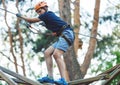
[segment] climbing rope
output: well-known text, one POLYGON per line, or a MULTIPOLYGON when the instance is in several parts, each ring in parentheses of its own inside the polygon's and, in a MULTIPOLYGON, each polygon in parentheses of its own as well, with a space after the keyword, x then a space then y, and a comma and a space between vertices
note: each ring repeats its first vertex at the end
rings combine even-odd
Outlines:
MULTIPOLYGON (((24 25, 32 31, 30 32, 33 32, 35 34, 39 34, 48 35, 52 35, 52 33, 49 33, 45 34, 40 31, 40 29, 36 29, 35 27, 31 26, 31 24, 26 22, 24 25)), ((79 33, 75 33, 74 31, 75 34, 82 35, 83 36, 92 38, 97 39, 96 37, 83 34, 79 33)), ((16 16, 16 13, 14 13, 5 9, 1 8, 0 9, 2 10, 12 14, 16 16)))
POLYGON ((16 15, 16 14, 12 12, 2 8, 0 8, 1 10, 5 11, 14 15, 16 15))

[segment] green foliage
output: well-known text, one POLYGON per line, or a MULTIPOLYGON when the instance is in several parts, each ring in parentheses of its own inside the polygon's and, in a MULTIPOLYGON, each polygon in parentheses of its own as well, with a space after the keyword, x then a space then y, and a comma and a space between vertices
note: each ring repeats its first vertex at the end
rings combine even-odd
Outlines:
MULTIPOLYGON (((119 37, 120 31, 120 18, 119 20, 120 16, 120 14, 116 9, 116 13, 115 11, 114 14, 112 9, 107 9, 107 10, 103 16, 99 18, 99 22, 101 25, 107 23, 105 22, 109 22, 109 24, 114 23, 114 25, 116 25, 112 31, 112 34, 107 34, 109 35, 104 36, 100 34, 99 33, 99 37, 101 37, 101 40, 98 40, 97 43, 97 47, 94 54, 94 59, 96 59, 99 64, 97 64, 97 68, 95 69, 96 68, 92 68, 93 67, 96 65, 92 65, 91 64, 92 71, 91 69, 92 73, 96 73, 94 74, 98 73, 98 74, 103 72, 111 68, 117 64, 119 64, 120 62, 120 50, 119 52, 120 44, 120 35, 119 37)), ((118 82, 120 78, 120 74, 118 75, 111 81, 109 85, 117 85, 117 81, 118 82)))
POLYGON ((99 54, 105 53, 108 54, 108 52, 114 45, 113 40, 114 42, 114 37, 109 35, 107 36, 103 36, 102 39, 103 40, 97 41, 97 47, 96 51, 94 55, 94 57, 100 56, 100 58, 103 56, 99 54))
POLYGON ((100 18, 99 19, 99 23, 102 24, 106 22, 107 21, 112 21, 118 23, 120 23, 119 17, 120 19, 120 14, 118 13, 119 14, 115 13, 117 14, 111 15, 112 14, 103 16, 100 18))
POLYGON ((40 37, 38 37, 34 43, 33 50, 37 53, 44 50, 52 44, 53 44, 54 41, 58 39, 57 38, 53 36, 49 35, 46 34, 51 33, 50 31, 46 31, 46 33, 45 33, 40 37))
MULTIPOLYGON (((108 35, 103 37, 102 40, 98 41, 97 44, 97 48, 95 52, 94 57, 96 59, 100 62, 101 62, 98 66, 98 67, 99 68, 95 69, 90 70, 94 73, 103 72, 113 67, 114 65, 119 64, 120 64, 120 55, 119 46, 120 48, 119 40, 120 42, 119 38, 120 30, 119 31, 119 26, 116 26, 113 31, 112 34, 113 35, 108 35)), ((120 75, 117 75, 110 83, 110 85, 117 85, 116 83, 119 81, 120 77, 120 75)))
POLYGON ((94 57, 100 57, 100 59, 103 55, 102 56, 103 53, 108 55, 111 54, 112 54, 112 52, 116 49, 117 50, 120 46, 119 42, 120 40, 119 41, 120 36, 119 38, 120 30, 119 31, 120 26, 118 25, 117 25, 112 32, 112 35, 109 34, 105 36, 102 36, 102 39, 97 41, 97 48, 95 52, 94 57))
POLYGON ((120 78, 120 74, 119 74, 108 84, 111 85, 118 85, 119 80, 120 78))
POLYGON ((4 81, 0 81, 0 85, 8 85, 8 83, 4 81))
MULTIPOLYGON (((116 56, 116 60, 115 58, 116 64, 120 64, 120 51, 117 50, 111 53, 116 56)), ((118 83, 120 78, 120 74, 118 74, 110 83, 110 85, 117 85, 117 83, 118 83)), ((112 67, 113 67, 112 63, 110 61, 108 65, 110 69, 112 67)))
MULTIPOLYGON (((25 2, 25 0, 17 0, 20 2, 25 2)), ((0 5, 2 2, 2 0, 0 0, 0 5)), ((8 0, 11 1, 17 1, 15 0, 8 0)), ((5 1, 8 2, 7 0, 5 1)))
POLYGON ((120 62, 120 51, 117 50, 111 53, 116 56, 116 64, 119 64, 120 62))

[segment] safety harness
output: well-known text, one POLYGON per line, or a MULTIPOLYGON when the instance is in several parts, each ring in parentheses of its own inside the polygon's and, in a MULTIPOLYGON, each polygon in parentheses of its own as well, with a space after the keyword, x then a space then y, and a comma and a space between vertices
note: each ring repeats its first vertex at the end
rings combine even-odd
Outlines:
POLYGON ((59 31, 55 33, 58 35, 56 36, 60 36, 66 40, 70 47, 72 44, 72 42, 67 38, 69 37, 67 37, 63 34, 61 33, 67 28, 68 28, 72 30, 73 29, 69 26, 71 25, 63 25, 59 31))

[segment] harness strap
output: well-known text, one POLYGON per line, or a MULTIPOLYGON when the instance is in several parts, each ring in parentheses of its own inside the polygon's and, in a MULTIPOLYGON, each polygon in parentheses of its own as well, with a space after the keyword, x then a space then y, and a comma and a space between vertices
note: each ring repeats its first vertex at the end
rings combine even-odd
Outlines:
POLYGON ((70 47, 72 45, 71 41, 63 34, 60 36, 62 37, 66 40, 70 47))
POLYGON ((60 36, 64 30, 65 29, 69 27, 70 29, 70 25, 66 25, 68 24, 64 25, 63 25, 58 32, 56 32, 58 37, 59 36, 60 36))
POLYGON ((63 29, 70 28, 70 25, 66 24, 67 25, 63 25, 59 31, 55 33, 57 33, 57 36, 61 36, 62 37, 66 40, 70 47, 72 44, 72 42, 63 34, 61 33, 65 30, 63 29))

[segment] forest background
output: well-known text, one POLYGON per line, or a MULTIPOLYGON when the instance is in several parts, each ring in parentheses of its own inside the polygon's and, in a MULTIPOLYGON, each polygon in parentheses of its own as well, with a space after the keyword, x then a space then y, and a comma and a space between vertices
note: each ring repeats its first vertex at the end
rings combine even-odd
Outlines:
MULTIPOLYGON (((88 0, 90 1, 84 0, 46 0, 49 6, 49 10, 51 10, 66 21, 67 22, 74 28, 75 36, 76 36, 74 44, 68 51, 64 56, 64 58, 66 65, 66 72, 68 81, 83 78, 91 77, 96 75, 114 66, 120 62, 120 49, 119 51, 120 45, 120 19, 119 21, 120 15, 120 1, 118 0, 88 0)), ((43 76, 47 74, 43 53, 46 48, 56 40, 57 39, 52 37, 54 36, 52 36, 44 35, 49 32, 42 26, 39 26, 39 23, 32 25, 36 28, 40 28, 42 32, 42 34, 36 34, 30 31, 25 25, 25 21, 18 18, 14 15, 2 10, 0 10, 0 46, 1 44, 0 51, 0 65, 5 67, 22 75, 29 77, 34 80, 35 80, 39 77, 43 76)), ((2 8, 10 11, 14 13, 20 13, 23 15, 30 17, 35 17, 39 16, 34 12, 33 6, 39 1, 37 0, 0 0, 0 8, 2 8)), ((55 79, 59 77, 58 69, 56 68, 56 64, 54 64, 54 73, 55 79)), ((113 80, 112 83, 116 83, 113 80)))

